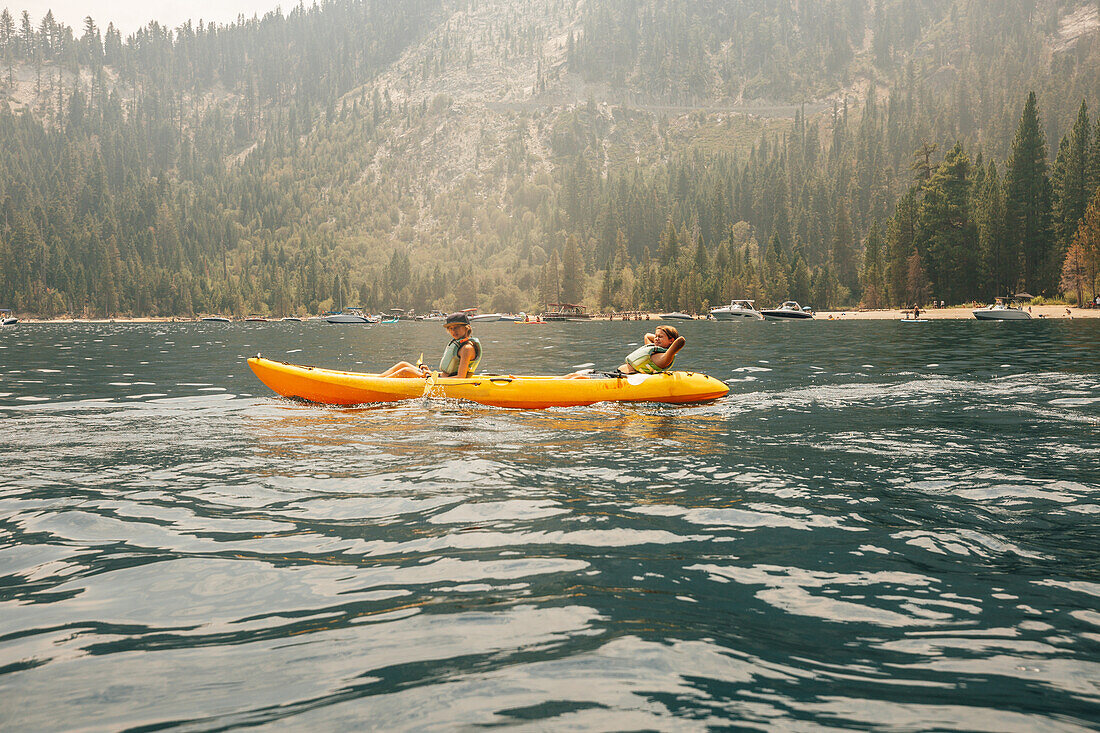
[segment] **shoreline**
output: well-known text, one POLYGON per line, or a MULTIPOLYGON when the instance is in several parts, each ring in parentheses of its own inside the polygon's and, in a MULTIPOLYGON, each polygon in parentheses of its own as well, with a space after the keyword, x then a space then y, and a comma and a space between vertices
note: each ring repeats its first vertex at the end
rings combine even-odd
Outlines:
MULTIPOLYGON (((199 318, 168 317, 100 318, 49 318, 19 318, 18 324, 94 324, 197 323, 204 322, 199 318)), ((884 309, 864 310, 851 309, 847 310, 814 311, 814 320, 905 320, 907 312, 901 309, 884 309)), ((1100 309, 1095 308, 1085 309, 1070 306, 1054 305, 1026 306, 1033 319, 1056 320, 1087 319, 1100 318, 1100 309)), ((971 307, 960 306, 956 307, 921 309, 919 318, 930 320, 975 320, 971 307)), ((648 313, 640 320, 663 321, 659 313, 648 313)), ((595 321, 624 320, 605 316, 598 316, 587 320, 595 321)), ((274 318, 263 323, 280 323, 280 319, 274 318)), ((709 319, 697 316, 694 320, 704 321, 709 319)), ((666 319, 670 324, 679 319, 666 319)), ((245 323, 244 318, 232 322, 245 323)), ((625 319, 633 322, 637 319, 625 319)))

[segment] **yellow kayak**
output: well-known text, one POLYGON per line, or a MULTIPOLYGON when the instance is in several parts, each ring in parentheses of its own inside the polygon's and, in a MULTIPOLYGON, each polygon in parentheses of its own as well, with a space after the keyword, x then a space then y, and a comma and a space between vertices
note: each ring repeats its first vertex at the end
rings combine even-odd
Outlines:
POLYGON ((428 396, 467 400, 487 405, 512 408, 537 409, 559 406, 580 406, 603 402, 641 402, 686 403, 709 401, 725 396, 730 388, 722 382, 706 375, 688 372, 669 372, 652 375, 638 374, 616 378, 567 379, 563 377, 533 376, 479 375, 464 379, 451 377, 417 378, 387 378, 374 374, 340 371, 278 362, 258 356, 247 360, 251 369, 262 382, 279 395, 325 404, 348 405, 405 400, 428 396))

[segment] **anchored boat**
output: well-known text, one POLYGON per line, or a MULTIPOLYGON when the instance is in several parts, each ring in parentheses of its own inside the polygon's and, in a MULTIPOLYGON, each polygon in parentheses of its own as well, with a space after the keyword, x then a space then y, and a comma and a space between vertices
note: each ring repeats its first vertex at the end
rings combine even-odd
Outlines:
POLYGON ((334 324, 360 324, 373 323, 377 321, 364 313, 361 308, 353 307, 349 307, 336 314, 325 317, 326 322, 334 324))
POLYGON ((667 372, 653 375, 639 374, 618 377, 580 379, 546 376, 476 375, 471 377, 387 378, 374 374, 340 371, 278 362, 258 356, 248 359, 248 365, 261 381, 279 395, 321 404, 346 405, 407 400, 428 396, 467 400, 490 406, 526 409, 589 405, 601 402, 635 402, 690 403, 710 401, 725 396, 729 389, 727 385, 707 375, 689 372, 667 372))
POLYGON ((764 316, 754 308, 754 300, 732 300, 730 305, 715 308, 710 310, 711 316, 716 320, 722 321, 759 320, 764 320, 764 316))
POLYGON ((806 320, 814 318, 812 312, 803 308, 796 301, 786 301, 775 309, 767 309, 760 312, 766 320, 806 320))
POLYGON ((1000 297, 996 297, 995 303, 985 308, 976 309, 971 312, 977 320, 1029 320, 1033 317, 1022 308, 1011 304, 1008 298, 1000 297))

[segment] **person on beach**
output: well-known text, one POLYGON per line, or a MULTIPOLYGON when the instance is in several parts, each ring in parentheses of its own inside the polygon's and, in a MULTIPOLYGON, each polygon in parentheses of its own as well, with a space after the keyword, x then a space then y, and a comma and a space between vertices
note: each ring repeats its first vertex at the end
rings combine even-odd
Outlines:
MULTIPOLYGON (((686 339, 680 335, 675 327, 662 325, 656 328, 653 333, 645 334, 644 345, 630 353, 622 364, 613 372, 605 373, 610 377, 618 377, 637 373, 648 374, 656 374, 671 369, 677 353, 686 345, 686 339)), ((589 371, 569 373, 566 378, 588 378, 601 375, 589 371)))
MULTIPOLYGON (((448 315, 444 322, 444 327, 452 337, 443 354, 439 367, 439 376, 450 377, 458 376, 465 378, 472 376, 476 370, 482 356, 482 347, 479 340, 472 336, 472 328, 467 313, 458 312, 448 315)), ((426 377, 432 372, 427 365, 413 365, 407 362, 399 362, 379 375, 385 377, 411 378, 426 377)))

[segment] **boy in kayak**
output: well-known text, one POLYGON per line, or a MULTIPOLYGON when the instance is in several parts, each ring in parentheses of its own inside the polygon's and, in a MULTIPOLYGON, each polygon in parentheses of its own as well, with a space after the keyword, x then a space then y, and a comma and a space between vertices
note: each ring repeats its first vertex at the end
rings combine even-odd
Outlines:
MULTIPOLYGON (((647 333, 644 338, 644 345, 629 354, 624 363, 614 371, 605 375, 613 377, 637 373, 652 374, 663 372, 672 367, 676 355, 686 344, 685 338, 680 335, 675 327, 662 325, 657 327, 653 333, 647 333)), ((587 378, 601 375, 590 372, 576 372, 566 376, 569 378, 587 378)))
MULTIPOLYGON (((467 313, 458 312, 447 316, 444 322, 444 327, 450 334, 452 339, 446 348, 440 362, 439 369, 440 376, 449 377, 459 376, 465 378, 472 376, 476 370, 482 355, 482 348, 478 339, 472 337, 472 329, 467 313)), ((406 362, 399 362, 384 372, 379 376, 406 378, 426 377, 432 372, 427 365, 413 365, 406 362)))
POLYGON ((627 356, 625 363, 619 366, 617 371, 622 374, 642 373, 653 374, 665 371, 672 367, 676 355, 686 344, 686 340, 680 335, 675 327, 662 325, 657 327, 652 334, 645 334, 644 345, 627 356))

